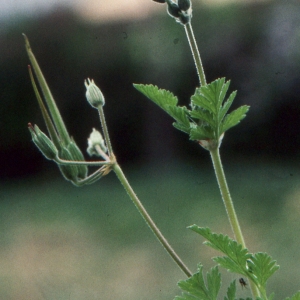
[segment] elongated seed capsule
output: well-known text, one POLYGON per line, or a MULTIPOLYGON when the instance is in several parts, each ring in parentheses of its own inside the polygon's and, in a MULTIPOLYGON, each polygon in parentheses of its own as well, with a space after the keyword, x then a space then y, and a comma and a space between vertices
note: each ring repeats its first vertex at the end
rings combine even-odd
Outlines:
MULTIPOLYGON (((69 151, 72 157, 72 160, 77 161, 84 161, 84 157, 81 151, 74 141, 72 140, 67 146, 67 148, 69 151)), ((76 165, 78 172, 78 176, 81 180, 82 179, 86 178, 88 170, 87 166, 83 165, 76 165)))
MULTIPOLYGON (((77 166, 73 165, 59 165, 59 169, 60 169, 63 176, 67 179, 71 181, 75 181, 77 179, 78 171, 77 166)), ((62 148, 58 153, 59 158, 70 161, 74 160, 71 154, 67 148, 62 148)))
POLYGON ((28 127, 28 128, 30 132, 34 143, 40 151, 47 159, 52 160, 55 158, 58 152, 57 148, 55 146, 51 140, 41 131, 37 125, 32 126, 31 122, 30 124, 29 122, 28 127))

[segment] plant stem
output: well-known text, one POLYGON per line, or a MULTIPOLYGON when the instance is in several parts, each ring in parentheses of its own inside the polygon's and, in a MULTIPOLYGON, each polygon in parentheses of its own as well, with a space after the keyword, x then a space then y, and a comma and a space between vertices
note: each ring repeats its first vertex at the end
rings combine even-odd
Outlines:
POLYGON ((108 149, 108 153, 110 158, 111 168, 113 169, 124 188, 136 207, 143 218, 154 234, 168 253, 175 262, 180 268, 188 277, 192 277, 192 273, 183 262, 168 242, 154 222, 134 192, 128 181, 125 176, 121 168, 117 162, 113 152, 105 119, 103 108, 104 107, 100 106, 98 108, 100 120, 102 127, 105 140, 108 149))
POLYGON ((189 42, 190 48, 191 49, 198 75, 200 84, 200 86, 202 86, 206 85, 206 79, 199 51, 197 45, 194 35, 191 23, 191 21, 184 26, 185 27, 185 31, 189 42))
POLYGON ((163 246, 168 253, 179 267, 188 277, 192 277, 192 273, 182 261, 163 235, 150 216, 134 192, 126 178, 122 170, 116 162, 112 167, 121 183, 136 207, 154 234, 163 246))
MULTIPOLYGON (((227 183, 221 160, 218 146, 216 149, 210 150, 210 153, 214 168, 219 187, 221 194, 226 210, 231 227, 237 241, 239 243, 246 249, 246 246, 238 219, 235 211, 233 202, 230 193, 227 183)), ((255 298, 261 296, 257 288, 251 280, 250 285, 252 294, 255 298)))
POLYGON ((106 124, 105 118, 102 106, 99 106, 98 109, 100 120, 104 136, 106 144, 108 151, 109 158, 112 154, 113 155, 112 145, 111 144, 108 131, 106 124))

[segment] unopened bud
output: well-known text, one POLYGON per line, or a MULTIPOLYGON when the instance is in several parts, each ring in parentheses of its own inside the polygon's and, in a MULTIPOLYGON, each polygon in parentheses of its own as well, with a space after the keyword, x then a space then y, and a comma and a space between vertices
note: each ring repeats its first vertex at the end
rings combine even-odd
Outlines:
POLYGON ((178 3, 177 1, 179 9, 183 11, 188 11, 190 9, 191 5, 191 1, 189 0, 178 0, 178 3))
POLYGON ((31 134, 33 142, 47 159, 51 160, 55 158, 58 152, 57 148, 55 146, 51 140, 41 131, 37 125, 32 126, 29 122, 28 127, 28 128, 31 134))
POLYGON ((93 80, 87 79, 84 83, 86 87, 86 97, 88 101, 93 107, 97 108, 100 106, 104 106, 105 102, 105 101, 104 97, 101 91, 96 85, 93 80))
POLYGON ((180 9, 177 4, 171 1, 166 3, 168 4, 168 6, 167 10, 170 16, 174 17, 175 18, 179 18, 181 10, 180 9))
POLYGON ((94 155, 99 156, 101 156, 97 151, 95 147, 96 146, 98 145, 103 152, 106 153, 107 151, 104 140, 100 132, 93 128, 93 130, 88 139, 88 146, 87 151, 90 156, 94 155))

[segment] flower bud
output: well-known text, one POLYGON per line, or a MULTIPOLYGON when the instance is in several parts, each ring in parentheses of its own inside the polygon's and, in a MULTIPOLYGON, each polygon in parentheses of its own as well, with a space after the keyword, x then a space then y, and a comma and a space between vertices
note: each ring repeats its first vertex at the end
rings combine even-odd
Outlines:
POLYGON ((189 10, 189 9, 191 6, 191 1, 189 0, 178 0, 178 6, 180 10, 185 11, 189 10))
POLYGON ((93 130, 88 139, 88 146, 87 151, 90 156, 94 155, 99 156, 101 156, 97 151, 95 148, 96 145, 99 145, 102 151, 105 153, 107 152, 107 149, 103 138, 100 132, 93 128, 93 130))
POLYGON ((179 18, 181 10, 179 8, 177 4, 171 1, 166 3, 168 4, 168 6, 167 10, 170 16, 171 16, 175 18, 179 18))
POLYGON ((35 144, 45 157, 50 160, 53 160, 56 156, 58 152, 57 148, 55 146, 51 140, 41 131, 37 125, 32 126, 29 122, 28 127, 28 128, 32 136, 32 139, 35 144))
POLYGON ((103 95, 101 91, 95 84, 93 80, 87 79, 84 83, 86 87, 86 97, 88 101, 93 107, 97 108, 100 106, 104 106, 105 102, 104 96, 103 95))
POLYGON ((179 17, 178 20, 182 25, 185 25, 191 22, 192 15, 191 13, 187 13, 181 12, 179 17))

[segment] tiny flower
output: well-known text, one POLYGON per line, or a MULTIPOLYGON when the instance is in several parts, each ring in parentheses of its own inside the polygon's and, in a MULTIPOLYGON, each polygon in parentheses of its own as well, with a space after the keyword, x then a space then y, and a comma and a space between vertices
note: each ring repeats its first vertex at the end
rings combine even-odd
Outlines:
POLYGON ((104 96, 103 95, 101 91, 96 85, 93 80, 87 79, 84 83, 86 87, 87 91, 86 92, 86 97, 88 101, 93 107, 97 108, 100 106, 104 106, 105 102, 104 96))
POLYGON ((87 151, 90 156, 94 155, 99 156, 101 156, 97 150, 96 151, 96 146, 99 146, 101 150, 105 153, 107 152, 107 148, 106 148, 104 140, 100 132, 93 128, 93 130, 88 139, 88 146, 87 151))

